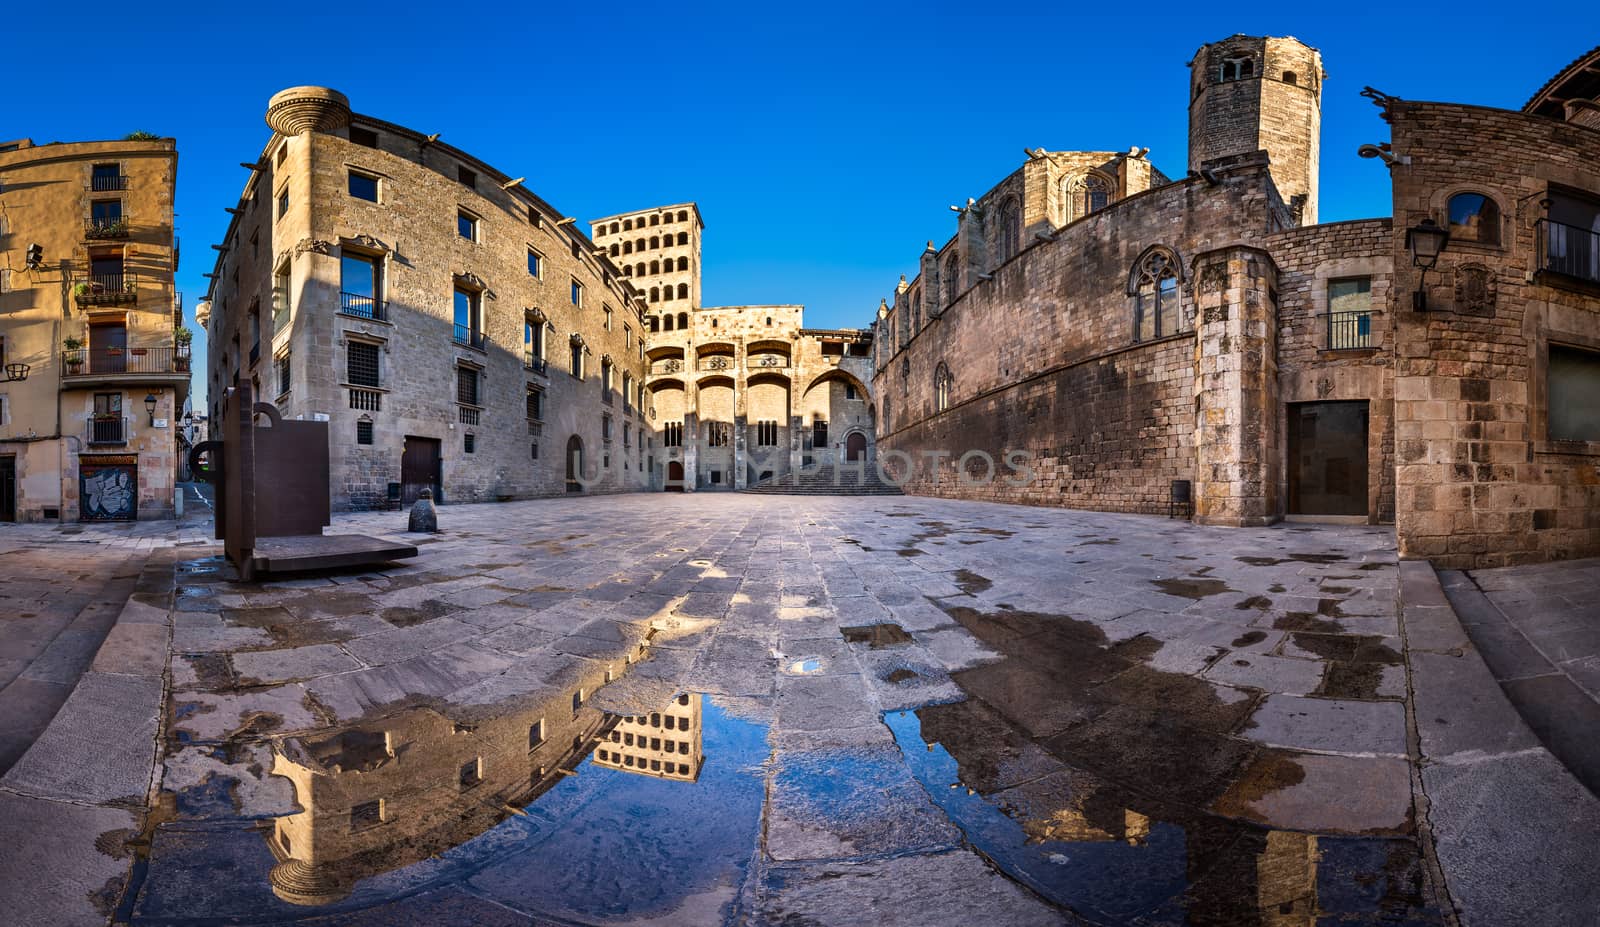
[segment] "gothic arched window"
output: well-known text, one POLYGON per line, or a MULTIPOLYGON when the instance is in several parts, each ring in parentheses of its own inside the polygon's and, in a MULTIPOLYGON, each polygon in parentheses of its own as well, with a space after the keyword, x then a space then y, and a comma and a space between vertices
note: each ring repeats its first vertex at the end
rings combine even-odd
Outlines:
POLYGON ((959 263, 957 254, 952 253, 945 262, 944 278, 942 282, 946 305, 953 304, 959 294, 959 263))
POLYGON ((1020 211, 1017 201, 1014 197, 1010 197, 1002 204, 999 214, 999 226, 997 233, 999 258, 1001 262, 1007 261, 1018 253, 1021 233, 1021 220, 1020 211))
POLYGON ((1102 175, 1094 172, 1067 178, 1063 198, 1065 204, 1066 222, 1074 221, 1106 207, 1110 203, 1113 187, 1112 182, 1102 175))
POLYGON ((1136 266, 1130 278, 1130 292, 1134 300, 1134 341, 1147 341, 1174 334, 1182 330, 1179 283, 1180 268, 1174 255, 1165 249, 1157 247, 1149 250, 1136 266))
POLYGON ((920 330, 922 317, 921 290, 917 290, 912 293, 910 301, 912 330, 916 331, 920 330))
POLYGON ((946 364, 942 361, 936 369, 934 378, 935 388, 935 411, 941 412, 949 408, 952 377, 946 364))

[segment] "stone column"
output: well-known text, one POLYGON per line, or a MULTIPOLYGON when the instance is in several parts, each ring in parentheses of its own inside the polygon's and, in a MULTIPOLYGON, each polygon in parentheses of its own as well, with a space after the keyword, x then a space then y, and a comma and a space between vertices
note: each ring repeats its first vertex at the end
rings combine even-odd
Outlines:
POLYGON ((1279 518, 1276 341, 1276 267, 1267 251, 1245 246, 1232 246, 1196 256, 1191 280, 1195 315, 1195 404, 1196 410, 1194 516, 1198 523, 1234 526, 1266 525, 1279 518))

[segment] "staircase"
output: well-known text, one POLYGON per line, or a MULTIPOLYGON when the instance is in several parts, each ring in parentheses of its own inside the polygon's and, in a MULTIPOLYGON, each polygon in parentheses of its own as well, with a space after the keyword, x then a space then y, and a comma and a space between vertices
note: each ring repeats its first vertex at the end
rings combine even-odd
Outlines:
POLYGON ((882 479, 873 465, 866 465, 860 473, 854 464, 841 467, 832 463, 825 463, 808 470, 780 475, 752 485, 743 491, 750 493, 788 495, 903 495, 899 487, 882 479))

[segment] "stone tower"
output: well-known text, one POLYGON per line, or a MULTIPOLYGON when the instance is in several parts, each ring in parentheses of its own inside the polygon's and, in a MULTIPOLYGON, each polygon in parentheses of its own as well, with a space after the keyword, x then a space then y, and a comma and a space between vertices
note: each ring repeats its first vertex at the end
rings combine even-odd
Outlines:
POLYGON ((1270 155, 1270 172, 1285 203, 1299 225, 1316 224, 1317 218, 1321 88, 1325 76, 1319 52, 1294 38, 1236 36, 1200 47, 1191 62, 1191 95, 1189 129, 1189 170, 1199 170, 1206 161, 1264 150, 1270 155))

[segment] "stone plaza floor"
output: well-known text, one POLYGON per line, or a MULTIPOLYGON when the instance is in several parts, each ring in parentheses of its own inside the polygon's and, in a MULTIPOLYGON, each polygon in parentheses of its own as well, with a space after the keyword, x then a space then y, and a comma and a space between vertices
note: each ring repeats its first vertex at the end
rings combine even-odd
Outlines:
POLYGON ((41 923, 250 924, 1442 924, 1454 918, 1419 806, 1418 763, 1392 530, 1338 525, 1215 530, 1176 520, 934 499, 660 494, 441 507, 439 535, 403 535, 404 513, 337 515, 332 530, 406 536, 420 556, 375 570, 224 583, 213 546, 188 535, 149 555, 170 577, 161 612, 136 595, 135 633, 109 639, 80 688, 126 686, 129 719, 68 702, 60 720, 0 781, 0 821, 55 832, 63 845, 5 873, 0 902, 31 904, 41 923), (24 885, 50 885, 55 901, 40 904, 24 885))

